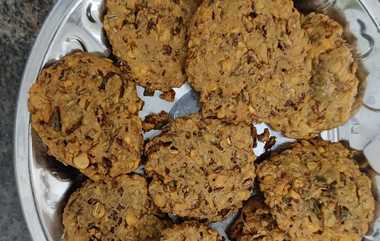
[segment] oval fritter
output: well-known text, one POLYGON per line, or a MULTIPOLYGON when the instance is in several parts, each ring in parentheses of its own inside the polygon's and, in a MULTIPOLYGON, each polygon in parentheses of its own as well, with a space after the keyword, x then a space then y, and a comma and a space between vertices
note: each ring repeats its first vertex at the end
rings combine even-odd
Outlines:
POLYGON ((222 239, 217 232, 211 229, 205 225, 194 222, 186 222, 188 223, 179 224, 167 229, 162 232, 162 236, 160 241, 191 241, 222 241, 222 239))
POLYGON ((287 236, 285 232, 279 229, 276 221, 272 215, 270 210, 268 206, 266 206, 263 199, 258 197, 255 197, 248 200, 245 204, 239 216, 228 230, 228 234, 231 239, 237 241, 290 241, 289 237, 287 236))
POLYGON ((260 164, 257 171, 260 188, 265 196, 265 201, 271 209, 274 216, 280 228, 287 231, 293 240, 331 240, 342 241, 351 240, 359 241, 365 235, 374 216, 375 203, 371 188, 371 181, 365 174, 360 171, 352 156, 352 152, 340 143, 331 143, 316 139, 308 141, 301 141, 260 164))
POLYGON ((65 164, 76 168, 93 180, 99 180, 134 171, 139 165, 143 142, 142 126, 138 113, 143 104, 136 95, 136 85, 109 60, 89 53, 78 52, 66 56, 60 61, 42 70, 37 81, 30 89, 29 104, 33 128, 47 146, 50 154, 65 164))
POLYGON ((304 18, 303 27, 309 36, 311 47, 308 53, 307 61, 307 65, 311 64, 312 72, 312 76, 309 82, 310 89, 308 93, 305 97, 305 104, 301 106, 293 105, 299 111, 288 121, 274 119, 271 125, 276 129, 282 130, 285 135, 296 138, 303 138, 312 136, 317 134, 324 130, 333 129, 347 122, 352 115, 358 96, 359 85, 361 81, 358 77, 358 65, 353 56, 352 50, 348 43, 343 39, 343 27, 326 15, 312 13, 304 18))
POLYGON ((180 0, 176 1, 170 0, 106 0, 106 13, 104 17, 104 27, 112 47, 113 53, 128 64, 132 72, 136 77, 139 84, 152 90, 157 90, 168 91, 174 87, 178 87, 187 80, 184 71, 184 65, 187 48, 187 27, 192 16, 197 6, 198 1, 190 0, 180 0))
POLYGON ((273 119, 283 119, 295 111, 288 106, 292 103, 299 105, 303 102, 308 90, 307 81, 310 77, 310 68, 305 65, 308 45, 308 37, 301 27, 301 16, 294 7, 292 0, 276 0, 272 1, 260 0, 240 0, 230 1, 216 0, 214 1, 204 1, 198 9, 194 17, 190 30, 190 34, 187 73, 191 84, 200 94, 203 115, 215 117, 235 123, 241 121, 245 122, 260 121, 271 123, 273 119))
POLYGON ((147 184, 144 178, 136 175, 132 176, 122 175, 107 183, 86 181, 83 186, 73 193, 70 197, 63 214, 64 234, 65 241, 87 241, 91 240, 114 241, 158 241, 162 230, 166 228, 170 225, 170 221, 159 218, 160 213, 148 195, 148 189, 147 184))
POLYGON ((253 151, 253 143, 250 126, 242 124, 238 125, 226 124, 216 119, 203 119, 198 114, 174 120, 161 135, 148 142, 145 149, 145 154, 148 160, 145 168, 147 175, 153 178, 149 186, 149 191, 155 203, 162 211, 175 214, 182 217, 188 217, 218 221, 239 209, 244 201, 250 197, 255 176, 254 167, 255 157, 253 151))

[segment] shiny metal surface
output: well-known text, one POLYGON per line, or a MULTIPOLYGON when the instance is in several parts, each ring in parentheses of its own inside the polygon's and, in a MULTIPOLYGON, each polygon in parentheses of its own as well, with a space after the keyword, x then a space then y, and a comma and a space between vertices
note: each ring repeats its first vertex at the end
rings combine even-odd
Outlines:
MULTIPOLYGON (((62 240, 62 234, 61 215, 63 206, 69 194, 84 177, 72 168, 63 165, 46 155, 46 151, 40 140, 30 128, 29 117, 27 106, 28 90, 36 78, 40 69, 46 64, 56 60, 74 49, 81 49, 85 51, 102 53, 107 56, 110 52, 107 46, 102 29, 101 19, 103 8, 103 0, 62 0, 57 3, 46 21, 35 44, 26 67, 19 96, 15 133, 15 164, 19 193, 28 227, 35 241, 55 241, 62 240)), ((358 49, 358 54, 369 73, 367 87, 363 97, 364 105, 351 120, 339 128, 322 133, 322 138, 333 141, 344 140, 348 141, 352 148, 363 151, 375 171, 380 171, 380 0, 294 0, 298 7, 306 11, 314 10, 325 11, 331 9, 339 9, 345 17, 357 39, 358 49)), ((144 108, 140 114, 142 118, 151 112, 168 111, 174 118, 199 110, 197 96, 187 84, 176 90, 176 101, 172 103, 161 100, 157 91, 153 97, 143 97, 143 88, 137 87, 138 94, 145 102, 144 108)), ((374 224, 370 234, 363 240, 380 240, 380 209, 375 216, 379 217, 374 224)), ((373 171, 372 175, 375 185, 376 196, 379 200, 380 176, 373 171)), ((211 225, 216 229, 223 233, 231 218, 224 222, 211 225)), ((283 137, 278 133, 273 132, 278 138, 278 144, 292 141, 283 137)), ((255 150, 256 155, 263 154, 263 146, 259 145, 255 150)), ((265 128, 265 124, 255 125, 260 133, 265 128)), ((147 138, 158 134, 154 131, 144 134, 147 138)))

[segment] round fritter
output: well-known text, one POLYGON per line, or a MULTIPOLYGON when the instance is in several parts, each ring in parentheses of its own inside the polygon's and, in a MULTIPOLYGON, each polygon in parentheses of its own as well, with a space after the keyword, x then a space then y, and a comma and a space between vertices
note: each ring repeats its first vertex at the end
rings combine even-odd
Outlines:
POLYGON ((375 202, 371 189, 371 181, 365 174, 360 171, 358 166, 353 159, 353 153, 340 143, 331 143, 316 139, 308 141, 302 141, 295 144, 290 148, 285 150, 262 163, 257 170, 261 191, 265 194, 266 202, 275 217, 280 229, 287 231, 293 240, 329 240, 340 241, 353 240, 360 241, 363 235, 367 232, 374 215, 375 202))
POLYGON ((160 241, 222 241, 222 239, 217 232, 211 229, 205 225, 193 222, 186 223, 180 224, 167 229, 162 232, 162 236, 160 241))
POLYGON ((143 143, 142 126, 138 113, 142 106, 142 102, 137 97, 135 84, 109 60, 89 53, 77 52, 65 57, 54 65, 47 67, 41 72, 36 83, 30 88, 29 109, 31 113, 32 126, 47 146, 49 153, 63 163, 77 168, 83 173, 93 180, 99 180, 134 171, 139 165, 143 143))
POLYGON ((263 199, 255 197, 248 200, 244 206, 239 216, 232 225, 228 232, 229 237, 233 240, 238 241, 288 241, 290 240, 285 233, 285 232, 279 229, 277 224, 268 207, 264 203, 263 199))
POLYGON ((179 87, 186 79, 184 72, 184 65, 187 47, 187 27, 192 16, 197 6, 197 1, 191 0, 106 0, 106 13, 104 17, 104 27, 115 55, 128 64, 139 84, 150 89, 156 89, 167 91, 174 87, 179 87))
POLYGON ((310 77, 310 68, 305 63, 309 46, 307 35, 301 27, 301 16, 294 7, 292 0, 237 0, 233 1, 216 0, 203 2, 194 16, 190 30, 190 34, 187 73, 191 84, 200 94, 203 115, 214 117, 235 123, 243 121, 249 123, 253 120, 270 123, 275 119, 281 120, 295 112, 294 107, 303 103, 308 89, 307 81, 310 77))
POLYGON ((175 214, 182 217, 188 217, 218 221, 237 211, 242 206, 242 202, 250 197, 255 176, 254 165, 255 157, 253 151, 253 143, 250 126, 242 124, 238 125, 230 125, 216 119, 203 119, 198 114, 178 119, 172 122, 166 130, 159 136, 147 143, 145 151, 148 161, 145 168, 147 174, 153 179, 149 187, 149 191, 155 203, 162 211, 175 214))
POLYGON ((312 66, 312 77, 309 81, 310 90, 306 97, 304 106, 296 106, 299 110, 298 113, 292 116, 291 121, 277 120, 273 120, 271 124, 275 129, 281 130, 288 136, 296 138, 303 138, 315 135, 324 130, 335 128, 345 123, 351 116, 358 97, 358 90, 360 81, 358 77, 358 66, 353 56, 351 48, 343 38, 343 28, 338 23, 327 16, 320 14, 309 14, 305 19, 302 26, 309 35, 311 47, 308 53, 308 60, 306 64, 312 66))
POLYGON ((87 241, 91 240, 114 241, 152 241, 159 240, 161 231, 171 225, 168 220, 159 218, 160 213, 148 195, 148 189, 147 184, 144 178, 136 175, 132 176, 122 175, 106 183, 95 183, 87 180, 82 187, 72 194, 64 210, 63 219, 65 241, 87 241))

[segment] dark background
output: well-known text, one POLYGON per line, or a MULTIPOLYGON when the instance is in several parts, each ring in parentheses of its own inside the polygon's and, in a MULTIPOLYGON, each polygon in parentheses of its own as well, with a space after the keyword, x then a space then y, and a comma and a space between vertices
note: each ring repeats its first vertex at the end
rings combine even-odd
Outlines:
POLYGON ((13 134, 15 113, 17 97, 25 63, 40 28, 46 16, 56 0, 0 0, 0 241, 31 241, 21 210, 17 194, 16 185, 14 176, 13 157, 13 134))

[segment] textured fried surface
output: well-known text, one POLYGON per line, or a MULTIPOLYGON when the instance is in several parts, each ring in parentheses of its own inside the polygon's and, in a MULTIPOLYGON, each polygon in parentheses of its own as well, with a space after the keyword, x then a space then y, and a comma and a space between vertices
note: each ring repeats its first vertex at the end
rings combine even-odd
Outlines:
POLYGON ((154 130, 159 130, 161 129, 171 121, 171 117, 170 117, 169 113, 162 111, 161 112, 157 114, 155 113, 150 114, 147 116, 145 118, 143 122, 143 130, 147 132, 147 131, 154 130))
POLYGON ((306 97, 304 106, 294 106, 300 110, 297 114, 292 116, 289 123, 281 122, 271 124, 277 129, 283 130, 286 135, 297 138, 301 138, 317 134, 323 130, 330 129, 337 127, 348 121, 352 114, 354 105, 358 94, 359 82, 357 71, 358 66, 353 57, 351 48, 343 38, 343 29, 339 24, 327 16, 320 14, 310 14, 305 19, 303 23, 303 27, 309 36, 311 48, 308 54, 308 60, 306 64, 312 66, 312 77, 309 81, 310 89, 306 97))
POLYGON ((104 19, 104 27, 113 49, 113 53, 128 64, 137 79, 138 83, 150 89, 156 89, 167 91, 174 87, 179 87, 186 79, 184 72, 184 65, 187 47, 187 27, 192 16, 197 6, 197 1, 189 0, 180 0, 176 1, 170 0, 106 0, 106 6, 107 10, 104 19))
POLYGON ((259 0, 247 0, 227 1, 217 0, 215 1, 204 1, 194 17, 190 30, 189 52, 187 74, 188 72, 190 82, 196 90, 201 92, 201 101, 203 105, 203 115, 208 116, 216 116, 234 123, 242 121, 249 122, 253 120, 271 122, 272 119, 283 119, 286 114, 294 111, 288 107, 290 103, 298 104, 303 101, 308 88, 307 83, 310 72, 304 65, 307 54, 307 37, 301 26, 301 16, 293 7, 292 0, 277 0, 273 1, 259 0))
POLYGON ((67 56, 57 63, 42 70, 37 81, 30 89, 29 106, 32 119, 32 126, 47 146, 49 153, 63 163, 77 168, 83 173, 95 181, 134 171, 140 163, 140 155, 143 143, 142 130, 142 125, 137 113, 141 109, 142 103, 137 97, 135 84, 129 80, 127 75, 120 72, 119 68, 115 67, 110 60, 87 53, 78 52, 67 56))
POLYGON ((233 240, 238 241, 288 241, 290 240, 285 233, 285 232, 279 229, 277 223, 271 213, 270 209, 264 204, 264 200, 260 198, 255 197, 248 200, 244 206, 239 217, 235 221, 231 227, 228 232, 229 237, 233 240))
POLYGON ((334 128, 344 123, 350 118, 358 92, 359 82, 357 75, 357 66, 350 47, 343 37, 343 27, 327 16, 319 14, 311 14, 303 18, 294 7, 292 0, 277 0, 273 1, 257 0, 246 0, 228 1, 217 0, 215 1, 204 1, 195 15, 190 30, 190 35, 187 73, 191 84, 200 94, 203 115, 215 117, 232 123, 243 122, 265 122, 277 130, 292 138, 310 138, 325 130, 334 128))
POLYGON ((238 125, 229 125, 215 119, 201 119, 198 114, 190 117, 174 120, 160 136, 155 138, 146 145, 145 151, 148 161, 145 169, 147 173, 154 180, 150 183, 149 191, 155 203, 162 211, 175 214, 179 216, 218 221, 236 211, 242 206, 242 202, 250 197, 253 181, 255 176, 254 169, 254 163, 253 144, 250 126, 242 124, 238 125))
POLYGON ((290 148, 272 157, 260 165, 257 170, 261 191, 265 193, 266 202, 270 208, 280 228, 287 231, 293 240, 334 240, 338 241, 349 240, 359 241, 368 230, 374 214, 374 199, 371 189, 371 180, 359 170, 358 166, 352 158, 352 153, 340 143, 333 144, 317 139, 313 139, 309 141, 302 141, 295 144, 290 148))
POLYGON ((65 241, 87 241, 91 240, 114 241, 152 241, 159 240, 160 232, 165 228, 169 226, 169 221, 158 218, 159 212, 148 195, 148 189, 147 184, 144 178, 136 175, 132 176, 122 175, 107 183, 96 183, 88 181, 79 189, 72 194, 65 208, 63 216, 63 221, 65 232, 65 241))
POLYGON ((162 232, 162 236, 160 241, 222 241, 221 237, 219 236, 217 232, 207 227, 206 225, 193 222, 189 222, 187 223, 179 224, 167 229, 162 232))

